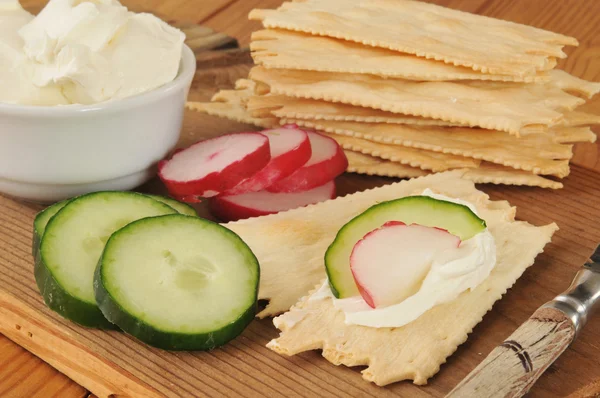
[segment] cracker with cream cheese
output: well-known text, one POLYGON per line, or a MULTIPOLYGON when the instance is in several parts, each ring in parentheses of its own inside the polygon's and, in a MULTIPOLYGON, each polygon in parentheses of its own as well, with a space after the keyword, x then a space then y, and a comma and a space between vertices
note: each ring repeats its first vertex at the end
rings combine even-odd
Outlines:
POLYGON ((579 44, 574 38, 532 27, 463 12, 417 1, 403 0, 332 0, 328 1, 314 0, 305 0, 285 3, 276 10, 253 10, 248 17, 253 20, 260 20, 266 28, 277 28, 342 39, 376 47, 385 48, 426 58, 466 67, 485 73, 521 76, 534 74, 540 70, 547 70, 554 67, 554 58, 565 58, 562 46, 579 44))
POLYGON ((341 227, 353 217, 378 202, 411 195, 429 188, 452 197, 486 196, 483 192, 477 191, 471 181, 460 179, 464 171, 449 171, 411 180, 408 180, 305 207, 276 214, 226 224, 226 227, 238 234, 249 246, 257 257, 261 265, 261 276, 259 298, 269 300, 269 305, 257 316, 262 317, 274 315, 286 311, 325 277, 323 258, 325 251, 341 227))
POLYGON ((402 114, 443 120, 453 123, 509 132, 518 135, 521 128, 530 125, 555 125, 564 117, 560 111, 571 110, 584 103, 584 99, 571 95, 560 89, 549 85, 480 81, 442 82, 419 82, 397 79, 387 79, 371 75, 307 71, 280 69, 267 69, 257 65, 250 72, 250 78, 257 82, 256 93, 260 95, 269 93, 279 95, 341 103, 377 109, 402 114))
MULTIPOLYGON (((398 328, 377 328, 345 324, 344 312, 334 307, 332 298, 316 291, 303 298, 286 313, 274 319, 275 326, 281 330, 280 336, 269 343, 268 347, 281 354, 293 355, 310 350, 321 349, 324 357, 334 365, 367 366, 362 372, 363 378, 381 386, 407 379, 421 385, 436 373, 449 356, 466 340, 469 334, 482 318, 535 260, 558 228, 555 223, 538 228, 525 222, 514 220, 515 208, 506 207, 506 202, 493 202, 472 186, 458 194, 452 194, 434 184, 431 189, 447 196, 466 200, 474 204, 495 239, 497 250, 497 262, 490 275, 479 285, 472 290, 465 291, 452 301, 435 306, 410 323, 398 328)), ((432 177, 412 180, 406 184, 432 177)))
POLYGON ((544 72, 526 76, 496 75, 477 72, 470 68, 448 64, 441 62, 391 50, 359 44, 354 42, 321 36, 314 36, 299 32, 272 29, 253 32, 250 46, 255 63, 270 68, 311 70, 315 71, 369 74, 385 77, 424 81, 481 80, 537 82, 548 81, 551 76, 544 72))
POLYGON ((254 118, 247 113, 244 103, 253 94, 255 83, 247 79, 239 79, 236 83, 236 90, 222 90, 218 92, 212 97, 211 102, 186 102, 186 108, 192 110, 206 113, 213 116, 218 116, 242 123, 252 124, 264 128, 270 128, 278 125, 277 119, 273 118, 254 118))
POLYGON ((287 120, 298 125, 316 129, 332 136, 339 135, 345 135, 383 143, 390 145, 398 145, 484 160, 494 163, 531 172, 535 174, 553 175, 561 178, 569 174, 569 160, 572 156, 572 145, 567 145, 554 142, 555 138, 550 134, 541 134, 518 138, 505 133, 489 130, 479 130, 459 127, 449 128, 444 128, 433 126, 413 126, 405 125, 345 122, 321 121, 314 123, 304 120, 287 120))

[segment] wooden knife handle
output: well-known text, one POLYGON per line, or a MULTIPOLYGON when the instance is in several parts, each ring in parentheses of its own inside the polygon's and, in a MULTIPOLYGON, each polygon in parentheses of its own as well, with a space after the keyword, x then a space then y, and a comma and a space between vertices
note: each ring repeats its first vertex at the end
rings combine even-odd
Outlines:
POLYGON ((542 307, 536 311, 530 319, 522 325, 509 337, 491 352, 482 363, 478 366, 457 386, 446 397, 521 397, 527 392, 541 375, 563 352, 575 338, 575 328, 572 322, 563 312, 553 308, 542 307))

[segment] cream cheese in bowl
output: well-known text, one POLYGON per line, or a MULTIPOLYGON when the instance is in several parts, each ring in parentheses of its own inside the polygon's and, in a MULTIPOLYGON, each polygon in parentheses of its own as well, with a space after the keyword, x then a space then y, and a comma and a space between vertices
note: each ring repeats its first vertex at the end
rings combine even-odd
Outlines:
POLYGON ((1 10, 5 18, 15 21, 0 29, 0 41, 5 49, 2 53, 4 67, 0 71, 6 81, 10 78, 20 84, 14 84, 14 90, 2 91, 0 102, 31 105, 90 104, 132 96, 152 90, 173 80, 178 72, 185 37, 182 32, 150 14, 137 14, 130 12, 116 0, 97 0, 91 1, 69 0, 51 0, 36 18, 24 11, 17 1, 7 1, 1 10), (46 93, 36 93, 30 86, 46 93))
POLYGON ((185 35, 154 16, 130 12, 116 0, 53 0, 35 17, 27 12, 15 0, 0 0, 0 158, 0 192, 27 200, 49 202, 96 190, 120 190, 133 188, 154 176, 154 166, 177 144, 182 124, 185 102, 197 66, 194 55, 184 43, 185 35))

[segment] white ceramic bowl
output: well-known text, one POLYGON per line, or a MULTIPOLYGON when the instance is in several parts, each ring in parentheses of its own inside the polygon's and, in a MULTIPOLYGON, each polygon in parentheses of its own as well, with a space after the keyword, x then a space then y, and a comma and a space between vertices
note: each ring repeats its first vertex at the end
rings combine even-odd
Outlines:
POLYGON ((0 192, 6 195, 30 201, 49 203, 84 193, 102 190, 127 190, 143 184, 154 175, 155 166, 177 143, 182 125, 185 103, 196 68, 195 56, 188 47, 184 46, 179 74, 173 81, 150 92, 127 98, 94 105, 72 105, 56 107, 43 107, 0 104, 0 192))

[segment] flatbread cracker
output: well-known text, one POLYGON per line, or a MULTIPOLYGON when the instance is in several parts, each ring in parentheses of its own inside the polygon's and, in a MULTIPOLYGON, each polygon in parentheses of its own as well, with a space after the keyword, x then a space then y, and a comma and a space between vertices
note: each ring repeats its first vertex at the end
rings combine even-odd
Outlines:
POLYGON ((421 169, 404 165, 394 162, 385 160, 361 153, 348 150, 343 150, 348 160, 349 165, 346 172, 361 174, 382 176, 386 177, 407 178, 421 177, 429 174, 430 173, 421 169))
POLYGON ((587 81, 572 75, 563 70, 555 69, 549 72, 551 78, 550 79, 549 84, 554 87, 567 91, 571 91, 584 96, 589 99, 600 92, 600 83, 587 81))
POLYGON ((329 135, 333 138, 345 149, 364 154, 377 157, 404 165, 431 171, 437 172, 460 168, 477 168, 481 161, 471 158, 401 146, 402 145, 391 145, 350 136, 336 135, 329 135))
POLYGON ((257 315, 262 318, 286 311, 325 277, 325 272, 323 263, 324 253, 341 227, 349 220, 377 202, 393 199, 413 194, 429 188, 453 197, 488 196, 474 189, 473 182, 459 178, 465 171, 450 171, 397 183, 297 209, 272 215, 230 223, 225 226, 238 234, 249 246, 261 264, 261 275, 259 299, 270 300, 266 308, 257 315))
POLYGON ((499 185, 507 185, 528 186, 544 188, 557 189, 563 188, 563 184, 553 180, 521 170, 517 170, 507 167, 487 162, 482 162, 478 168, 467 170, 463 177, 477 183, 489 183, 499 185))
POLYGON ((559 143, 568 143, 585 142, 592 143, 596 142, 597 137, 590 127, 560 127, 554 128, 548 133, 552 136, 554 142, 559 143))
POLYGON ((278 30, 264 30, 253 32, 250 47, 255 64, 270 68, 310 70, 314 71, 371 74, 384 77, 424 81, 480 80, 533 82, 549 81, 550 77, 546 72, 524 76, 494 75, 477 72, 470 68, 452 65, 391 50, 364 45, 349 41, 320 36, 312 36, 304 33, 276 29, 278 30))
POLYGON ((285 3, 276 10, 253 10, 249 15, 250 20, 260 20, 266 28, 277 28, 348 40, 371 46, 385 48, 466 67, 485 73, 521 76, 552 68, 551 57, 563 58, 567 55, 562 50, 563 45, 578 45, 577 39, 536 28, 450 9, 422 2, 405 0, 332 0, 328 1, 314 0, 305 0, 285 3))
POLYGON ((274 319, 275 326, 281 330, 280 336, 269 343, 268 347, 281 354, 292 355, 309 350, 322 349, 322 356, 335 365, 358 366, 368 366, 362 373, 363 378, 381 386, 408 379, 419 385, 426 384, 427 380, 435 374, 450 355, 455 352, 458 346, 467 340, 468 335, 492 307, 534 261, 537 255, 542 252, 558 228, 555 224, 538 227, 519 221, 514 221, 514 208, 505 209, 503 204, 496 206, 484 197, 480 197, 475 202, 472 195, 454 197, 473 201, 495 239, 497 247, 497 262, 489 277, 473 290, 464 292, 454 300, 434 307, 409 324, 398 328, 375 328, 345 324, 343 311, 334 308, 332 297, 324 297, 314 292, 303 298, 288 312, 274 319))
POLYGON ((251 80, 245 79, 241 79, 236 82, 236 90, 221 90, 212 97, 211 102, 206 103, 200 102, 186 102, 186 108, 192 110, 206 113, 210 115, 222 117, 239 122, 255 125, 264 128, 270 128, 279 125, 277 118, 256 118, 249 115, 246 110, 243 104, 253 93, 255 84, 251 80))
POLYGON ((600 115, 596 115, 584 112, 578 111, 572 111, 564 113, 564 119, 563 119, 560 124, 568 127, 572 126, 576 126, 591 125, 600 124, 600 115))
POLYGON ((396 79, 384 79, 377 76, 337 73, 274 69, 268 69, 259 66, 253 68, 250 73, 250 78, 257 81, 257 94, 272 94, 342 103, 403 114, 443 120, 463 125, 476 126, 518 134, 520 129, 528 125, 554 125, 564 117, 557 109, 572 110, 586 101, 549 85, 474 81, 452 82, 418 82, 396 79))
POLYGON ((387 124, 321 121, 314 123, 303 120, 288 120, 288 122, 318 130, 328 134, 346 135, 393 145, 400 145, 432 151, 446 153, 483 160, 517 169, 529 171, 535 174, 553 175, 561 178, 569 175, 569 168, 568 163, 573 154, 572 145, 556 144, 552 135, 548 134, 530 135, 526 137, 519 138, 497 131, 472 129, 459 127, 443 128, 432 126, 416 126, 387 124))
MULTIPOLYGON (((478 168, 474 168, 466 170, 463 178, 468 179, 476 183, 485 183, 537 187, 555 189, 559 189, 563 187, 562 183, 539 176, 526 171, 511 168, 487 162, 481 162, 478 168)), ((424 176, 424 171, 387 160, 378 157, 366 155, 346 150, 345 152, 349 162, 349 166, 348 171, 363 174, 402 178, 420 176, 412 174, 420 170, 424 176), (358 163, 361 167, 353 166, 354 162, 358 163)))
POLYGON ((254 117, 271 117, 275 116, 279 118, 319 120, 348 121, 380 123, 387 123, 421 125, 450 126, 458 126, 459 124, 437 119, 431 119, 415 116, 405 115, 369 108, 325 101, 291 97, 280 95, 266 95, 258 96, 251 96, 246 104, 248 113, 254 117))

